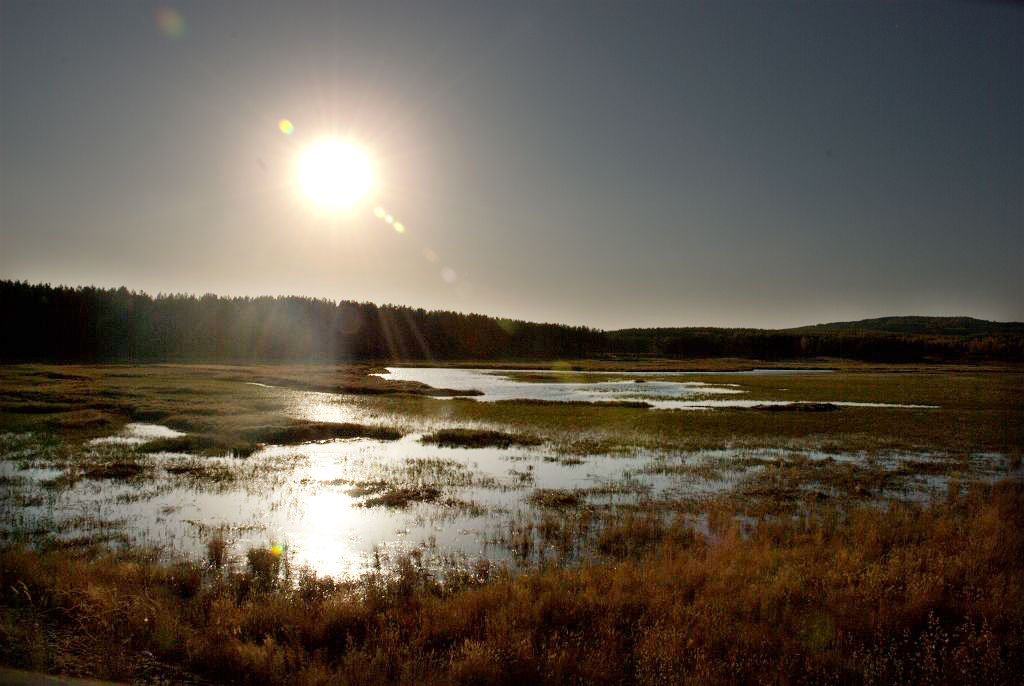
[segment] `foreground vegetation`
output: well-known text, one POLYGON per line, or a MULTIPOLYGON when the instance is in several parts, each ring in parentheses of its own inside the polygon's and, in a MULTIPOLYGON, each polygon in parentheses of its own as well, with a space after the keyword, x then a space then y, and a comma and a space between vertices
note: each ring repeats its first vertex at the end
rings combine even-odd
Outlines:
MULTIPOLYGON (((68 674, 166 683, 351 684, 658 683, 1018 683, 1024 671, 1024 489, 1020 481, 1020 449, 1024 439, 1024 386, 1019 368, 849 367, 831 374, 773 376, 699 376, 693 380, 738 384, 750 400, 893 402, 939 406, 935 409, 841 407, 815 412, 730 409, 701 412, 655 411, 640 403, 482 402, 418 384, 383 380, 372 365, 312 366, 24 366, 0 366, 0 432, 10 463, 57 471, 42 486, 48 498, 77 483, 150 492, 184 481, 210 491, 239 484, 261 492, 304 459, 300 449, 268 460, 248 455, 259 446, 358 437, 387 441, 419 432, 418 446, 508 451, 513 481, 489 482, 460 461, 410 458, 337 485, 364 507, 393 512, 420 506, 480 515, 489 505, 464 499, 460 489, 517 489, 533 509, 509 515, 487 544, 514 552, 514 563, 459 558, 439 566, 421 552, 382 560, 360 579, 330 579, 297 566, 286 550, 261 546, 233 560, 223 531, 210 530, 204 559, 176 556, 132 542, 116 521, 29 522, 20 534, 0 539, 0 664, 68 674), (549 489, 533 481, 534 464, 583 465, 651 449, 640 473, 734 484, 714 495, 647 498, 636 481, 604 482, 549 489), (187 434, 134 445, 86 443, 116 432, 130 421, 155 421, 187 434), (926 505, 889 500, 920 477, 941 478, 947 490, 926 505), (726 449, 696 461, 691 450, 726 449), (919 451, 892 461, 890 450, 919 451)), ((44 501, 15 468, 2 486, 16 499, 44 501)), ((11 500, 0 511, 17 520, 22 505, 11 500)), ((564 365, 559 380, 590 381, 564 365)), ((643 379, 643 372, 621 372, 601 379, 643 379)), ((550 378, 524 372, 519 381, 550 378)))
POLYGON ((268 684, 375 683, 455 684, 588 683, 603 684, 718 683, 1011 684, 1024 672, 1024 494, 1020 484, 1004 483, 963 494, 951 490, 947 501, 930 507, 855 508, 845 513, 825 509, 795 520, 764 519, 744 538, 734 520, 723 520, 708 537, 667 528, 652 538, 649 527, 628 521, 605 535, 601 558, 576 568, 543 567, 528 575, 514 575, 486 564, 438 577, 406 557, 393 575, 375 571, 357 581, 342 583, 289 569, 270 551, 253 550, 243 571, 220 568, 214 541, 208 561, 162 565, 143 551, 124 552, 6 549, 0 555, 0 660, 16 666, 125 680, 158 671, 182 681, 193 675, 220 682, 268 684))

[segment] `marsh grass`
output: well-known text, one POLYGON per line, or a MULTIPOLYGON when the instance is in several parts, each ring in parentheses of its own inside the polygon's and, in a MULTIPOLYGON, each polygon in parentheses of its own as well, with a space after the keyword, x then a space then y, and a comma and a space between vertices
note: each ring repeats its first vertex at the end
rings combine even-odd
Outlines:
MULTIPOLYGON (((878 402, 938 405, 940 410, 898 410, 882 408, 847 407, 838 412, 754 412, 736 409, 705 412, 658 411, 624 406, 476 402, 468 400, 437 400, 367 373, 381 370, 371 365, 242 366, 238 365, 61 366, 29 365, 0 367, 0 432, 56 432, 71 441, 109 435, 131 420, 157 421, 180 430, 243 442, 238 431, 249 427, 289 425, 284 392, 243 383, 288 381, 291 389, 320 384, 328 392, 356 393, 350 386, 376 390, 347 397, 369 415, 398 416, 412 421, 513 428, 571 453, 606 452, 631 448, 692 450, 733 447, 788 446, 798 442, 809 448, 974 451, 1014 452, 1024 441, 1024 384, 1020 367, 833 364, 835 373, 782 376, 699 376, 688 380, 741 384, 745 399, 878 402), (47 405, 70 412, 17 412, 20 406, 41 410, 47 405)), ((730 360, 630 362, 654 369, 731 369, 771 366, 757 361, 730 360)), ((562 368, 623 368, 624 362, 605 361, 568 363, 562 368)))
MULTIPOLYGON (((301 390, 354 395, 471 396, 482 394, 477 390, 466 390, 434 388, 422 383, 409 381, 397 381, 374 375, 386 371, 383 367, 361 364, 344 365, 270 365, 246 367, 220 368, 226 370, 216 375, 219 380, 230 381, 240 381, 301 390)), ((210 366, 209 369, 218 370, 218 366, 210 366)))
POLYGON ((24 402, 8 402, 0 403, 0 412, 20 414, 52 414, 72 412, 76 409, 74 405, 64 403, 48 402, 35 402, 28 401, 24 402))
MULTIPOLYGON (((206 435, 178 445, 189 451, 206 453, 230 450, 244 453, 254 443, 272 440, 274 431, 283 432, 279 442, 322 440, 331 437, 329 429, 312 426, 301 430, 283 412, 286 404, 281 394, 242 382, 274 382, 290 388, 312 388, 333 392, 406 397, 440 392, 422 384, 393 382, 367 374, 380 369, 367 365, 309 366, 153 365, 127 368, 114 365, 66 366, 25 365, 0 367, 0 431, 56 431, 72 441, 112 434, 128 421, 160 422, 177 429, 206 435), (240 429, 251 429, 247 442, 241 439, 240 429), (263 433, 251 431, 262 426, 263 433)), ((153 449, 172 450, 170 443, 153 449)))
MULTIPOLYGON (((287 574, 284 557, 262 550, 250 553, 242 570, 186 562, 167 564, 143 548, 114 553, 88 547, 39 550, 7 546, 0 555, 0 660, 15 666, 122 679, 134 677, 149 654, 170 668, 221 683, 296 684, 348 683, 491 684, 807 683, 1014 684, 1024 666, 1024 536, 1018 524, 1024 511, 1024 487, 1013 483, 971 489, 933 507, 852 508, 841 515, 827 508, 800 518, 762 519, 744 537, 727 521, 713 540, 648 515, 625 516, 609 524, 572 524, 596 532, 596 555, 609 557, 576 566, 542 564, 523 575, 490 566, 437 576, 414 555, 349 583, 320 578, 308 570, 287 574)), ((556 549, 565 529, 552 516, 531 534, 556 549)))
MULTIPOLYGON (((613 408, 646 409, 652 408, 653 404, 643 401, 632 401, 628 400, 614 401, 584 401, 580 400, 562 401, 539 399, 508 399, 496 400, 491 404, 500 405, 553 406, 557 405, 575 407, 594 407, 613 408)), ((557 380, 548 378, 547 382, 557 380)))
POLYGON ((702 541, 693 529, 680 522, 668 522, 656 513, 648 512, 625 512, 604 522, 600 529, 595 542, 596 549, 603 555, 615 558, 636 557, 649 552, 660 546, 664 546, 684 550, 692 546, 703 545, 702 541))
POLYGON ((832 403, 822 402, 806 402, 804 403, 790 403, 779 405, 768 404, 754 405, 750 409, 755 411, 776 412, 832 412, 839 411, 840 407, 832 403))
MULTIPOLYGON (((392 428, 348 423, 306 422, 293 422, 287 424, 239 427, 228 433, 215 434, 199 433, 176 437, 155 439, 144 443, 140 449, 145 452, 181 452, 210 455, 233 455, 239 457, 248 457, 264 444, 289 445, 329 440, 353 438, 371 438, 379 440, 398 440, 402 433, 392 428)), ((209 429, 214 427, 209 423, 189 422, 189 428, 209 429)))
POLYGON ((232 483, 242 478, 241 470, 234 469, 224 464, 205 461, 193 458, 188 460, 175 462, 164 466, 166 473, 175 477, 183 477, 193 481, 201 482, 232 483))
POLYGON ((568 488, 536 488, 527 499, 531 504, 544 508, 562 510, 576 508, 592 509, 602 505, 599 501, 603 498, 610 498, 618 496, 644 497, 651 488, 650 484, 631 479, 628 475, 621 479, 592 485, 584 487, 568 488))
POLYGON ((250 427, 240 431, 243 437, 260 443, 284 445, 292 445, 309 442, 350 438, 372 438, 378 440, 396 440, 402 437, 401 432, 391 428, 350 423, 304 422, 280 426, 270 426, 250 427))
POLYGON ((586 460, 574 455, 564 456, 551 455, 553 456, 546 456, 543 458, 545 462, 557 463, 566 466, 576 466, 585 464, 586 460))
POLYGON ((281 582, 282 565, 283 557, 281 553, 268 548, 251 548, 246 552, 247 565, 249 574, 245 576, 239 576, 238 580, 242 586, 239 590, 240 595, 256 595, 276 589, 281 582))
POLYGON ((119 481, 137 484, 152 479, 157 471, 145 455, 138 454, 133 446, 116 444, 92 446, 84 449, 73 449, 68 445, 46 440, 39 441, 32 434, 26 434, 25 446, 14 455, 6 454, 7 459, 13 458, 20 470, 33 469, 54 470, 61 473, 38 480, 38 486, 44 491, 56 494, 73 487, 83 479, 95 481, 119 481))
POLYGON ((239 457, 247 457, 256 451, 259 446, 254 442, 248 440, 221 436, 215 436, 200 434, 189 434, 184 436, 156 439, 148 441, 140 446, 140 451, 150 453, 189 453, 205 455, 222 455, 227 454, 239 457))
POLYGON ((723 473, 715 465, 704 462, 685 463, 685 462, 676 463, 664 461, 656 461, 643 467, 639 473, 654 475, 669 475, 687 478, 693 480, 715 481, 723 479, 723 473))
POLYGON ((452 509, 461 514, 473 517, 480 517, 499 510, 496 507, 483 504, 476 500, 468 500, 460 498, 448 497, 443 502, 444 506, 452 509))
POLYGON ((765 411, 733 408, 702 411, 652 410, 639 408, 521 402, 475 402, 459 400, 398 405, 396 398, 368 397, 361 401, 366 410, 383 414, 397 410, 427 422, 438 420, 513 428, 536 437, 568 454, 603 453, 634 449, 694 451, 708 449, 780 447, 847 451, 854 450, 989 451, 1010 453, 1024 443, 1024 378, 1019 367, 988 370, 983 368, 890 367, 892 371, 855 367, 833 373, 783 376, 696 376, 679 380, 740 384, 746 400, 881 402, 938 405, 937 410, 872 407, 844 407, 837 412, 765 411))
POLYGON ((422 443, 435 444, 441 447, 464 448, 482 448, 487 447, 508 448, 512 446, 532 446, 539 445, 542 441, 534 436, 514 434, 491 430, 461 429, 443 429, 425 435, 420 439, 422 443))
POLYGON ((431 458, 378 465, 331 485, 359 490, 365 505, 402 508, 425 502, 460 516, 494 511, 459 494, 466 487, 531 489, 524 512, 506 512, 488 544, 516 553, 508 567, 488 562, 440 572, 421 556, 398 558, 347 582, 289 569, 289 557, 262 550, 232 560, 228 533, 194 522, 209 541, 201 562, 177 560, 134 546, 115 520, 29 521, 0 548, 0 662, 51 671, 130 680, 155 659, 177 677, 191 672, 224 683, 492 683, 1015 683, 1024 669, 1024 533, 1024 485, 979 483, 976 455, 985 451, 1005 452, 1007 469, 1018 471, 1024 427, 1024 393, 1020 370, 906 368, 887 372, 860 366, 820 376, 717 378, 742 385, 751 399, 880 401, 941 405, 936 411, 846 408, 839 412, 653 411, 643 407, 450 400, 364 376, 369 367, 261 367, 203 365, 135 367, 0 367, 0 452, 10 466, 58 470, 50 491, 27 493, 27 481, 5 480, 0 516, 17 520, 23 507, 45 505, 92 472, 90 490, 128 484, 118 499, 158 492, 157 474, 211 488, 220 483, 264 493, 302 454, 239 460, 210 457, 275 439, 329 440, 354 429, 297 421, 286 406, 287 393, 239 382, 284 380, 294 388, 319 381, 327 388, 365 387, 335 399, 374 419, 398 417, 403 431, 468 429, 454 439, 499 448, 523 438, 550 449, 550 459, 567 464, 649 450, 669 455, 712 448, 741 449, 740 457, 684 462, 657 459, 644 473, 697 482, 723 477, 736 483, 727 493, 675 499, 655 499, 630 478, 586 488, 532 489, 528 470, 514 469, 508 486, 455 461, 431 458), (188 457, 159 455, 168 445, 87 447, 86 441, 143 418, 189 432, 188 457), (928 508, 892 501, 890 496, 926 477, 945 487, 928 508), (867 452, 857 463, 790 454, 813 449, 867 452), (892 459, 893 450, 940 453, 892 459), (779 447, 778 457, 741 451, 779 447))
POLYGON ((480 475, 467 466, 457 461, 443 458, 409 458, 395 465, 375 465, 369 472, 371 478, 355 481, 340 479, 323 483, 328 486, 350 486, 344 491, 354 498, 367 498, 358 504, 363 507, 381 506, 401 509, 415 502, 436 503, 468 513, 481 514, 487 510, 477 503, 451 496, 442 500, 444 493, 471 486, 477 486, 494 488, 499 486, 492 478, 480 475))
POLYGON ((738 495, 750 502, 754 500, 770 501, 782 510, 809 495, 816 498, 837 497, 848 499, 870 499, 889 491, 905 489, 909 480, 922 475, 948 475, 967 472, 969 468, 963 461, 947 460, 900 460, 889 466, 870 461, 861 463, 839 462, 831 458, 811 459, 804 455, 798 455, 768 463, 741 484, 738 495))
POLYGON ((106 479, 115 480, 131 480, 139 478, 147 471, 147 467, 137 462, 120 461, 108 463, 92 465, 85 467, 82 471, 82 478, 98 480, 106 479))
POLYGON ((366 499, 360 504, 364 507, 382 506, 392 508, 404 508, 414 502, 433 502, 438 500, 442 493, 440 489, 429 486, 421 486, 417 487, 388 487, 366 499))
POLYGON ((223 568, 227 560, 228 541, 226 537, 224 528, 220 527, 209 537, 206 547, 206 559, 209 566, 215 570, 219 570, 223 568))
POLYGON ((568 489, 536 489, 529 497, 530 502, 538 506, 546 508, 559 509, 578 508, 584 501, 585 494, 582 490, 568 489))

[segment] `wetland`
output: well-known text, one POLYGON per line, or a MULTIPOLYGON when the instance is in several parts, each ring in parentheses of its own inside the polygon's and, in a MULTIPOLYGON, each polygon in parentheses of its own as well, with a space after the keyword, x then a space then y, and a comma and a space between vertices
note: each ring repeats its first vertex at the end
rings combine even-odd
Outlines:
MULTIPOLYGON (((0 400, 0 531, 9 563, 2 569, 4 584, 17 590, 34 564, 91 565, 123 559, 150 570, 187 569, 196 593, 228 593, 244 615, 259 598, 290 604, 312 584, 332 598, 347 597, 372 625, 407 602, 442 602, 452 594, 509 592, 519 584, 572 583, 628 565, 709 564, 724 544, 743 555, 779 535, 778 553, 811 530, 828 539, 863 518, 950 517, 953 510, 1018 507, 1022 483, 1020 370, 830 367, 715 370, 497 369, 450 367, 160 365, 138 366, 3 366, 0 400), (406 596, 370 607, 371 592, 406 596)), ((159 670, 187 669, 190 678, 223 678, 183 637, 210 630, 179 619, 159 670)), ((40 637, 6 627, 19 663, 52 667, 40 637)), ((8 619, 47 616, 8 597, 8 619)), ((381 649, 364 625, 346 636, 366 649, 381 649)), ((106 676, 137 675, 141 662, 104 667, 106 676)), ((258 640, 260 654, 279 655, 282 646, 264 644, 275 629, 258 640)), ((320 666, 332 675, 349 662, 338 656, 320 666)), ((61 583, 59 573, 33 592, 45 595, 61 583)), ((82 660, 97 658, 84 648, 68 652, 82 660)))

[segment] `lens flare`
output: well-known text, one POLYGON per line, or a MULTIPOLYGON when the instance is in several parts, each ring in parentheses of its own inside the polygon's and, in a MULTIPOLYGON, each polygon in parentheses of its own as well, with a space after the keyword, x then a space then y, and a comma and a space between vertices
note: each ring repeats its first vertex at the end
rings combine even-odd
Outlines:
POLYGON ((296 182, 298 187, 315 206, 328 210, 337 211, 350 209, 371 191, 374 181, 374 167, 367 153, 352 142, 333 138, 326 138, 316 142, 302 152, 297 162, 296 182))
POLYGON ((287 135, 291 135, 295 129, 294 124, 288 118, 283 118, 278 121, 278 128, 283 134, 287 135))
POLYGON ((181 13, 170 7, 162 6, 155 9, 155 16, 158 28, 163 34, 171 38, 179 38, 185 33, 185 23, 181 13))
POLYGON ((392 226, 397 233, 402 234, 405 232, 405 225, 400 222, 395 221, 392 226))
POLYGON ((378 206, 374 208, 373 212, 376 217, 382 220, 387 214, 383 207, 378 206))

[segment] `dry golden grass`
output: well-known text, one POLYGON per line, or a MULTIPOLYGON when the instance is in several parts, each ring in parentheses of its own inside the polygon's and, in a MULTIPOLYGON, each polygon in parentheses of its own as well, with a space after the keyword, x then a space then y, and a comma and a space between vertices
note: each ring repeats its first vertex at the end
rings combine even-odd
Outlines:
POLYGON ((650 517, 627 518, 598 538, 611 560, 572 568, 546 566, 523 576, 483 567, 450 574, 442 585, 414 557, 403 559, 393 574, 373 573, 354 583, 340 583, 305 572, 286 577, 283 561, 268 551, 251 552, 246 570, 230 572, 196 563, 161 564, 146 554, 7 548, 0 556, 0 660, 13 665, 114 678, 131 678, 148 651, 169 669, 185 670, 222 683, 299 684, 344 683, 489 684, 823 683, 1018 684, 1024 660, 1024 486, 999 483, 924 509, 903 505, 884 510, 858 507, 845 513, 825 509, 797 520, 763 520, 746 538, 726 519, 712 538, 664 530, 650 517))

